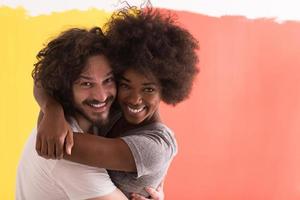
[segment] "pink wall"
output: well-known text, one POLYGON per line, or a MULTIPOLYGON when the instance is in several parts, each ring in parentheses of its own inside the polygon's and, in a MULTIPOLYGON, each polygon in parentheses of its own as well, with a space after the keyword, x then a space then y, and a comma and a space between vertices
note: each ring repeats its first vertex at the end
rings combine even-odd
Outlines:
POLYGON ((217 18, 182 12, 177 12, 180 23, 189 30, 199 41, 200 72, 190 99, 174 108, 163 105, 161 109, 166 123, 175 131, 179 145, 179 153, 174 161, 167 178, 165 188, 167 200, 193 199, 216 200, 293 200, 300 199, 300 23, 290 22, 279 24, 267 19, 250 20, 238 16, 217 18))

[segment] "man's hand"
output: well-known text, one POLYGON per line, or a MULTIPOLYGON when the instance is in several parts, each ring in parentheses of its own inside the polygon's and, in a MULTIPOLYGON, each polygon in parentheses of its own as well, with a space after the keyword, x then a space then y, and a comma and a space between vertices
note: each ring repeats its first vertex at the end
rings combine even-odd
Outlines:
POLYGON ((64 118, 64 114, 62 109, 50 108, 46 110, 44 115, 40 113, 37 132, 36 145, 36 150, 39 155, 47 159, 59 159, 63 158, 64 151, 64 147, 67 154, 71 155, 71 151, 73 146, 73 134, 72 130, 69 125, 64 118))
MULTIPOLYGON (((152 188, 148 187, 145 188, 145 189, 149 194, 151 197, 150 199, 153 200, 164 200, 163 183, 162 181, 156 190, 152 188)), ((150 200, 148 199, 150 198, 145 198, 144 196, 134 193, 132 193, 131 196, 131 200, 150 200)))

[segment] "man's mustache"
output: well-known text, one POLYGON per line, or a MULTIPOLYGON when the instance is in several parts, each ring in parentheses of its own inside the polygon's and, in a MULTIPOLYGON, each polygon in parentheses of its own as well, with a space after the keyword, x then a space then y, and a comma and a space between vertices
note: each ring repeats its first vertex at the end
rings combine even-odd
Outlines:
POLYGON ((87 99, 82 102, 84 104, 90 105, 91 104, 99 104, 104 103, 106 104, 111 102, 115 99, 114 98, 113 96, 111 96, 107 97, 104 101, 100 101, 96 99, 87 99))

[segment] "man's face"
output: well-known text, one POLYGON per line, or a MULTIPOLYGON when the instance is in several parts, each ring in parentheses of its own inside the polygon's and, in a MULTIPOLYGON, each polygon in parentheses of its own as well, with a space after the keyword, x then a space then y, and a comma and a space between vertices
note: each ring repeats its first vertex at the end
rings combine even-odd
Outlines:
POLYGON ((99 125, 103 125, 108 121, 109 111, 112 104, 115 98, 116 94, 116 88, 113 74, 110 66, 106 58, 102 55, 96 55, 89 58, 83 71, 73 85, 73 101, 76 112, 76 118, 79 124, 90 122, 99 125))

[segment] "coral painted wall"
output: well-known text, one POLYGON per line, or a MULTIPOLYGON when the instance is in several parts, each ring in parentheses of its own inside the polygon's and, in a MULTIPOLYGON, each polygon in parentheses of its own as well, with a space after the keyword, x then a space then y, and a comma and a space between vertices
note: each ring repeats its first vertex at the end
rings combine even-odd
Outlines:
MULTIPOLYGON (((300 134, 300 55, 300 23, 291 21, 279 24, 270 19, 249 20, 241 16, 227 16, 218 18, 185 12, 176 11, 180 24, 189 30, 199 41, 200 73, 197 79, 190 99, 174 108, 165 105, 161 107, 163 119, 175 131, 179 146, 179 154, 175 159, 166 179, 165 190, 167 200, 194 199, 217 200, 295 200, 300 198, 300 134)), ((87 11, 72 11, 29 17, 22 8, 12 9, 1 7, 0 12, 0 58, 1 62, 0 85, 1 94, 0 103, 0 199, 13 199, 16 167, 23 145, 35 124, 38 108, 32 97, 32 80, 30 76, 36 53, 47 40, 66 28, 77 26, 90 27, 96 25, 100 26, 107 20, 109 13, 95 9, 87 11)))
POLYGON ((199 53, 201 70, 190 99, 174 109, 165 107, 163 111, 167 122, 176 131, 180 149, 178 156, 170 171, 166 185, 167 199, 241 200, 293 200, 300 199, 300 137, 299 133, 300 129, 300 23, 290 21, 279 24, 274 22, 270 19, 249 20, 241 16, 226 16, 219 18, 205 16, 182 12, 177 12, 179 21, 197 37, 201 47, 199 53))

